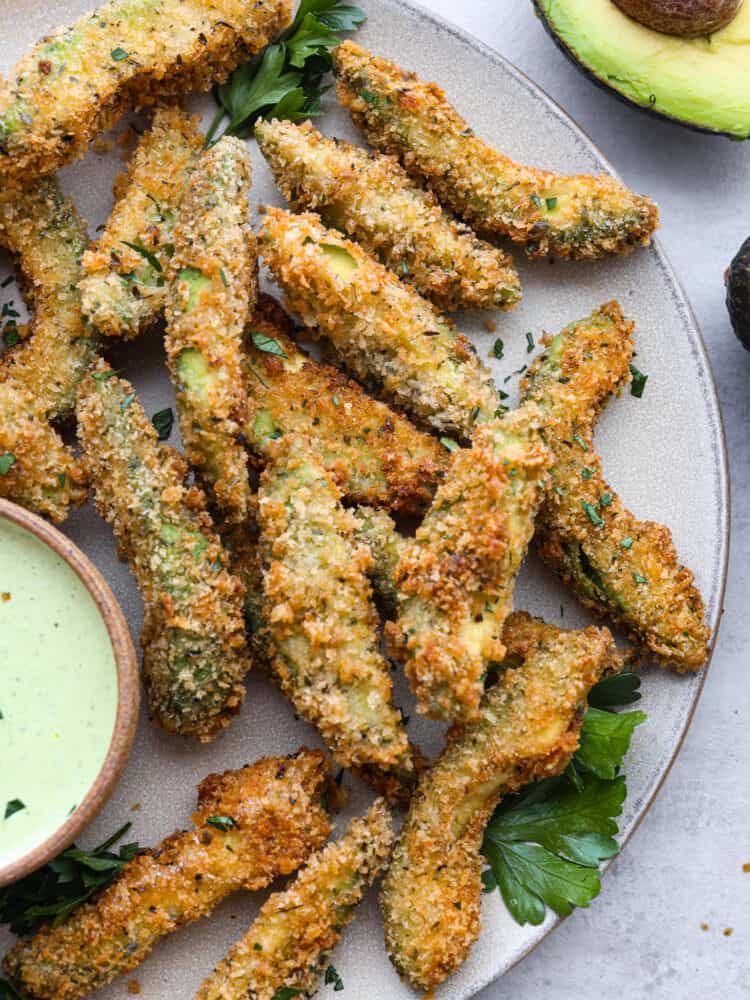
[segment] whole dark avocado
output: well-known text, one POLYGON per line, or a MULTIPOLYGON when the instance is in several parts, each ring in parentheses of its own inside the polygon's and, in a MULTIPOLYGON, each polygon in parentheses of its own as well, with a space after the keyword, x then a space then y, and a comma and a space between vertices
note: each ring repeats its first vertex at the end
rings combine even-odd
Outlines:
POLYGON ((627 102, 643 110, 700 131, 725 135, 734 139, 750 138, 750 0, 745 0, 729 23, 715 33, 698 37, 680 37, 653 30, 624 13, 612 0, 533 0, 536 11, 546 29, 565 54, 592 80, 627 102))
POLYGON ((642 24, 656 31, 680 36, 693 37, 710 34, 726 26, 735 16, 743 0, 613 0, 627 14, 642 24))
POLYGON ((736 335, 746 350, 750 351, 750 236, 744 242, 730 264, 725 276, 726 290, 726 303, 733 329, 736 335))

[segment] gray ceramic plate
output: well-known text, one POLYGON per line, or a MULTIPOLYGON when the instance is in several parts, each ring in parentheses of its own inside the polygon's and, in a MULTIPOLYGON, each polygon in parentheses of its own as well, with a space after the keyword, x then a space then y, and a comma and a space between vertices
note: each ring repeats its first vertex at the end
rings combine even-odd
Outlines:
MULTIPOLYGON (((711 373, 693 316, 660 249, 654 248, 624 259, 594 264, 522 263, 525 297, 517 311, 497 318, 497 334, 487 333, 482 315, 458 318, 485 358, 496 335, 506 342, 505 361, 493 363, 501 380, 527 362, 525 331, 553 331, 614 296, 637 322, 638 366, 650 376, 641 401, 627 394, 611 405, 601 421, 597 438, 610 478, 636 513, 671 525, 682 560, 695 569, 714 630, 720 613, 728 547, 728 484, 722 428, 711 373)), ((596 172, 610 168, 596 148, 550 99, 506 62, 474 40, 401 0, 361 0, 370 18, 359 37, 365 45, 442 84, 477 132, 516 158, 562 172, 596 172)), ((291 708, 267 681, 252 676, 245 708, 223 739, 205 749, 167 737, 142 718, 134 753, 115 795, 86 836, 88 844, 103 838, 128 818, 133 821, 132 835, 149 846, 187 822, 194 805, 194 786, 206 773, 236 766, 264 754, 288 753, 302 744, 318 745, 313 729, 294 720, 291 708)), ((679 678, 648 668, 643 703, 650 720, 637 732, 627 766, 629 795, 620 827, 626 837, 641 819, 680 746, 704 677, 679 678)), ((213 917, 166 940, 136 975, 148 1000, 189 1000, 202 978, 253 918, 262 895, 229 899, 213 917)), ((556 922, 551 918, 540 928, 519 927, 508 915, 497 893, 484 898, 483 932, 463 969, 435 996, 455 1000, 469 997, 527 953, 556 922)), ((335 958, 349 1000, 413 997, 393 971, 383 950, 381 926, 374 898, 369 898, 349 930, 335 958)), ((15 0, 0 7, 1 69, 5 73, 40 34, 86 10, 91 0, 15 0)), ((104 573, 123 606, 136 637, 142 609, 128 569, 118 562, 110 529, 88 508, 73 516, 65 527, 104 573)), ((93 228, 108 216, 112 178, 123 165, 116 153, 95 154, 64 172, 64 184, 93 228)), ((158 336, 115 353, 115 360, 135 382, 149 414, 172 403, 158 336)), ((517 604, 554 622, 577 626, 587 618, 553 578, 534 563, 524 569, 517 604)), ((327 133, 357 138, 331 97, 319 126, 327 133)), ((256 149, 254 203, 280 202, 256 149)), ((414 717, 409 729, 430 753, 439 747, 438 728, 414 717)), ((370 794, 350 781, 352 811, 361 811, 370 794)), ((126 985, 121 980, 99 993, 101 1000, 120 1000, 126 985)), ((195 105, 209 117, 213 103, 206 97, 195 105)), ((515 394, 516 376, 505 387, 515 394)))

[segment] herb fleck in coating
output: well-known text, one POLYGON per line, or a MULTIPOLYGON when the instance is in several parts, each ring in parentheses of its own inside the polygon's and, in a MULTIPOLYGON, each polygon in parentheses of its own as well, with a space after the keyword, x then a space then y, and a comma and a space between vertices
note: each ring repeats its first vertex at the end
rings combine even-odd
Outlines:
POLYGON ((174 251, 169 268, 166 348, 170 370, 175 387, 182 438, 188 458, 226 516, 242 522, 251 507, 246 452, 239 438, 244 425, 247 404, 242 345, 244 331, 257 300, 257 260, 255 240, 249 222, 250 163, 246 145, 236 138, 226 137, 202 155, 191 175, 183 195, 174 232, 174 251))
POLYGON ((97 134, 110 128, 124 111, 146 107, 190 92, 208 90, 213 82, 223 82, 238 64, 264 48, 291 20, 290 0, 122 0, 111 0, 92 13, 40 40, 12 71, 10 83, 0 93, 0 179, 29 179, 52 172, 82 155, 97 134))
POLYGON ((119 175, 115 183, 115 205, 98 242, 84 253, 81 290, 83 313, 100 334, 133 338, 158 322, 163 316, 166 298, 166 276, 173 247, 173 234, 178 205, 186 182, 202 147, 202 138, 195 119, 176 107, 160 107, 155 111, 151 125, 141 138, 125 174, 119 175))
POLYGON ((260 239, 262 256, 286 295, 289 308, 319 335, 328 338, 351 373, 388 401, 408 412, 415 419, 438 430, 470 438, 475 423, 493 416, 498 404, 490 372, 480 361, 472 344, 427 302, 354 243, 322 225, 318 216, 311 213, 297 215, 275 208, 267 208, 260 239))
POLYGON ((548 491, 538 519, 537 548, 543 560, 562 577, 585 605, 616 623, 662 664, 681 672, 699 669, 706 660, 709 631, 704 618, 704 604, 691 572, 679 563, 669 528, 635 518, 603 476, 601 459, 595 450, 593 435, 596 417, 608 398, 629 382, 633 324, 623 318, 618 302, 610 302, 562 331, 530 368, 522 387, 526 399, 535 401, 544 412, 546 441, 556 455, 548 491))
POLYGON ((470 228, 444 213, 433 194, 414 183, 394 158, 367 151, 342 140, 327 139, 308 122, 298 125, 286 121, 258 122, 255 133, 261 149, 285 198, 296 211, 317 211, 327 225, 339 229, 381 260, 386 266, 442 310, 469 309, 508 309, 520 300, 520 281, 508 253, 478 238, 470 228))
POLYGON ((141 641, 144 649, 143 672, 150 710, 158 723, 169 731, 208 741, 226 726, 239 709, 244 693, 242 679, 249 666, 245 645, 242 612, 243 587, 228 571, 228 558, 215 535, 202 491, 184 484, 188 466, 174 449, 158 444, 157 435, 128 382, 113 376, 103 362, 98 368, 80 387, 78 411, 79 435, 98 510, 112 526, 134 574, 143 599, 145 616, 141 641))
POLYGON ((353 120, 376 149, 396 155, 410 174, 427 182, 445 206, 482 232, 507 236, 524 246, 528 256, 554 255, 582 259, 628 253, 638 246, 648 245, 658 222, 658 208, 647 198, 633 194, 612 176, 564 176, 517 164, 474 135, 435 83, 426 84, 388 60, 376 57, 351 42, 345 42, 333 52, 339 101, 350 110, 353 120))
POLYGON ((19 941, 4 959, 4 968, 30 997, 46 1000, 78 1000, 141 964, 162 937, 212 912, 225 897, 239 890, 258 891, 280 876, 290 874, 323 844, 332 827, 322 803, 328 779, 326 757, 319 751, 303 750, 289 758, 265 758, 238 770, 207 776, 199 787, 198 811, 193 815, 194 829, 173 834, 155 849, 140 851, 96 901, 85 903, 56 927, 46 926, 32 938, 19 941), (232 820, 225 830, 208 821, 218 815, 232 820))
POLYGON ((245 363, 249 396, 245 440, 259 463, 265 463, 275 440, 286 434, 298 434, 315 443, 316 452, 348 501, 370 504, 405 513, 420 513, 428 506, 447 463, 448 452, 434 437, 416 429, 405 417, 370 396, 336 367, 319 362, 308 355, 291 339, 292 323, 270 296, 263 296, 247 330, 245 363), (269 341, 276 345, 282 354, 269 352, 269 341), (265 350, 255 345, 254 337, 265 350))
POLYGON ((385 877, 381 897, 387 950, 398 972, 417 988, 433 989, 462 964, 480 931, 481 863, 480 850, 484 829, 500 799, 530 782, 562 773, 577 746, 588 692, 604 672, 621 663, 608 630, 591 627, 581 631, 565 631, 516 612, 507 619, 503 634, 509 664, 520 659, 522 665, 506 667, 496 685, 484 694, 476 720, 450 730, 446 749, 421 779, 395 847, 393 860, 385 877))
POLYGON ((397 621, 387 623, 386 633, 392 656, 402 659, 418 702, 418 710, 429 717, 453 720, 469 718, 476 713, 489 663, 503 659, 502 626, 512 607, 515 580, 534 530, 534 520, 543 496, 543 480, 552 458, 542 440, 540 411, 533 404, 476 429, 471 448, 454 450, 447 475, 414 539, 406 547, 395 574, 399 592, 397 621))
POLYGON ((329 960, 365 891, 382 870, 389 856, 392 840, 391 816, 383 800, 377 800, 363 817, 352 820, 343 837, 312 856, 286 891, 273 894, 263 906, 255 922, 196 992, 195 1000, 273 1000, 284 988, 309 996, 313 994, 329 960))

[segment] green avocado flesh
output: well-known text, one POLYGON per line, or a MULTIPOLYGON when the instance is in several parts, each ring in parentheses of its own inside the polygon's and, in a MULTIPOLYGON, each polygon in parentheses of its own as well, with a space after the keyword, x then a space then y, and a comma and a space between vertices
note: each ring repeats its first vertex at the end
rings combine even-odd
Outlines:
POLYGON ((625 15, 611 0, 535 0, 536 8, 550 30, 571 57, 602 83, 633 103, 683 123, 739 139, 750 138, 750 0, 745 0, 731 23, 711 36, 696 38, 680 38, 651 30, 625 15))

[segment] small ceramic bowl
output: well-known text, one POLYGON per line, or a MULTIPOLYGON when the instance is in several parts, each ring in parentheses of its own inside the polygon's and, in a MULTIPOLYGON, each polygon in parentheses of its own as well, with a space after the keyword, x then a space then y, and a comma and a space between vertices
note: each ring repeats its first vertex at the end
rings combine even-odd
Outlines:
MULTIPOLYGON (((0 522, 5 521, 29 533, 49 548, 73 570, 93 600, 111 641, 117 686, 113 729, 106 754, 96 776, 85 794, 56 830, 21 855, 17 854, 8 862, 0 863, 0 887, 21 878, 46 863, 70 845, 99 812, 110 796, 129 756, 138 720, 140 692, 137 658, 126 621, 117 601, 102 575, 82 551, 68 538, 41 518, 13 503, 0 499, 0 522)), ((50 767, 59 769, 65 762, 50 760, 50 767)))

